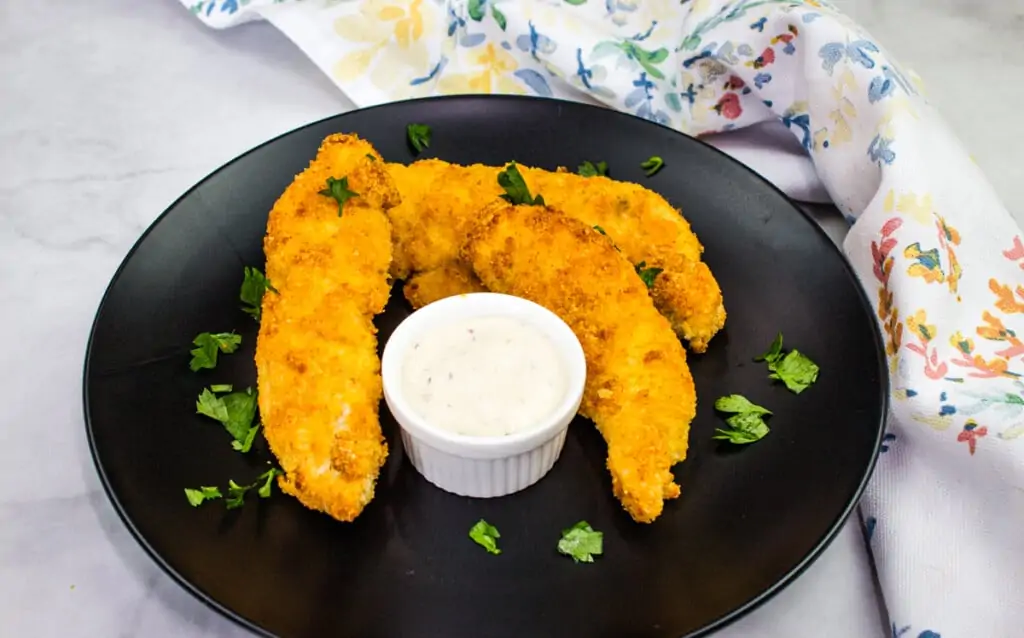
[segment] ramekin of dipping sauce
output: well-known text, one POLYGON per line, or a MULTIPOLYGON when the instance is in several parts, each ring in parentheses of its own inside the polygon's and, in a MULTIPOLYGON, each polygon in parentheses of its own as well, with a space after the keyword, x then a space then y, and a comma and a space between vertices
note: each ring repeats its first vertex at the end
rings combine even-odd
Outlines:
POLYGON ((512 494, 537 482, 551 469, 561 453, 568 427, 579 407, 586 378, 586 364, 582 347, 571 329, 558 316, 538 304, 515 296, 493 293, 476 293, 446 298, 430 304, 413 313, 397 327, 385 345, 381 363, 385 402, 399 425, 405 451, 416 470, 435 486, 458 495, 486 498, 512 494))

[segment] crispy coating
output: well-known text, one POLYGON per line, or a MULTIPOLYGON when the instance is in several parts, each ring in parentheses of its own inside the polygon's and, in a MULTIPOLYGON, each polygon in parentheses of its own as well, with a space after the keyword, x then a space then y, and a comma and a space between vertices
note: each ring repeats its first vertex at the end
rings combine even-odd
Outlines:
POLYGON ((689 427, 696 410, 696 393, 684 350, 667 319, 658 312, 644 284, 630 263, 599 233, 586 224, 548 207, 511 206, 500 200, 484 209, 461 254, 489 290, 525 297, 548 308, 565 320, 580 340, 587 360, 588 374, 580 413, 594 421, 608 445, 607 465, 616 497, 636 522, 652 522, 663 512, 663 501, 680 495, 669 468, 686 457, 689 427))
MULTIPOLYGON (((721 329, 727 319, 721 291, 709 268, 700 260, 703 248, 684 217, 660 196, 636 184, 620 182, 603 177, 585 177, 562 170, 554 172, 518 166, 532 193, 542 195, 547 203, 589 226, 600 226, 630 262, 663 269, 651 293, 659 310, 668 318, 677 334, 696 352, 705 352, 710 339, 721 329)), ((482 208, 503 193, 496 180, 500 167, 477 165, 465 167, 430 158, 410 165, 387 164, 402 196, 402 204, 388 212, 393 225, 395 252, 392 273, 403 280, 412 273, 435 269, 456 259, 463 239, 482 208)), ((434 289, 442 292, 446 286, 436 285, 434 289)))
POLYGON ((377 414, 382 391, 374 316, 384 308, 390 294, 391 228, 384 210, 398 204, 400 197, 377 152, 366 142, 353 135, 332 135, 324 140, 315 159, 287 188, 270 212, 264 244, 267 276, 277 291, 264 294, 256 354, 260 411, 266 438, 284 473, 279 479, 280 488, 307 506, 345 522, 355 519, 373 497, 376 479, 388 453, 377 414), (341 216, 337 201, 318 192, 326 187, 327 177, 348 178, 348 188, 359 194, 345 202, 341 216))
POLYGON ((433 302, 447 297, 478 292, 486 292, 486 289, 469 267, 460 261, 447 263, 434 269, 417 273, 406 280, 403 289, 404 296, 414 308, 420 308, 433 302))

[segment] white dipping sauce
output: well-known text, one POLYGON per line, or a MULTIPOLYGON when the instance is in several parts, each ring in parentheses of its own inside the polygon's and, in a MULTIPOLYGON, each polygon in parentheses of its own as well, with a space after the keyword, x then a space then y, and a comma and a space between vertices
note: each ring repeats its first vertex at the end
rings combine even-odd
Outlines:
POLYGON ((414 341, 407 351, 403 365, 402 391, 414 411, 433 426, 458 434, 473 436, 502 436, 533 428, 554 411, 564 398, 567 390, 567 371, 554 343, 539 329, 527 321, 504 316, 485 316, 465 319, 429 330, 414 341))

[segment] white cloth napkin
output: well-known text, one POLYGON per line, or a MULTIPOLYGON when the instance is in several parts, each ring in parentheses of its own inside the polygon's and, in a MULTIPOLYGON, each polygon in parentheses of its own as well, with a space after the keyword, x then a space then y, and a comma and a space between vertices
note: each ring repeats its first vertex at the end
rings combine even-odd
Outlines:
POLYGON ((1022 234, 974 163, 902 68, 856 24, 825 3, 810 0, 426 0, 182 0, 210 27, 223 28, 251 19, 267 19, 289 37, 360 107, 409 97, 456 93, 518 93, 596 101, 696 136, 752 127, 745 135, 714 137, 715 143, 749 164, 797 198, 816 201, 826 194, 853 224, 843 247, 875 305, 883 330, 892 374, 893 413, 879 465, 861 506, 895 638, 998 638, 1024 635, 1024 344, 1024 244, 1022 234), (774 137, 780 126, 789 130, 802 152, 794 153, 774 137))

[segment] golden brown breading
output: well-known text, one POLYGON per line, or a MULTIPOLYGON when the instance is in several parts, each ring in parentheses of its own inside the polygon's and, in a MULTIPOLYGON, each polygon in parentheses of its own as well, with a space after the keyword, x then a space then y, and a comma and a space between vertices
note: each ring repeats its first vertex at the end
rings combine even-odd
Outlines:
MULTIPOLYGON (((615 181, 604 177, 585 177, 564 171, 554 172, 518 166, 533 195, 541 194, 547 203, 590 226, 600 226, 631 263, 664 269, 652 291, 657 307, 668 318, 677 334, 696 352, 704 352, 710 339, 723 327, 726 315, 720 288, 707 266, 701 262, 702 245, 682 215, 660 196, 636 184, 615 181)), ((481 209, 503 193, 496 180, 501 168, 481 165, 465 167, 430 158, 410 165, 387 164, 404 201, 388 213, 394 227, 395 259, 391 272, 398 278, 407 278, 410 273, 432 270, 457 259, 461 240, 481 209)))
POLYGON ((550 208, 534 206, 513 206, 499 200, 481 212, 481 221, 472 231, 462 254, 482 282, 492 291, 516 295, 543 305, 561 317, 580 339, 587 361, 587 379, 580 413, 594 421, 608 445, 608 461, 614 493, 636 522, 653 522, 663 511, 663 501, 680 495, 669 468, 686 457, 689 425, 696 412, 696 393, 684 350, 667 319, 657 311, 645 285, 629 262, 599 233, 586 224, 550 208))
POLYGON ((461 262, 450 262, 432 270, 416 273, 406 280, 403 289, 404 296, 414 308, 420 308, 433 302, 447 297, 478 292, 486 292, 486 289, 469 267, 461 262))
POLYGON ((376 479, 388 453, 377 414, 382 391, 374 316, 384 308, 390 294, 391 228, 384 210, 398 204, 399 195, 377 152, 366 142, 353 135, 332 135, 324 140, 315 159, 286 189, 270 213, 264 244, 267 276, 277 291, 264 294, 256 355, 260 411, 266 439, 285 474, 279 479, 280 488, 310 508, 320 510, 341 521, 352 521, 373 498, 376 479), (319 193, 326 187, 328 177, 348 179, 348 189, 359 194, 345 202, 341 216, 337 200, 319 193))

